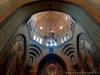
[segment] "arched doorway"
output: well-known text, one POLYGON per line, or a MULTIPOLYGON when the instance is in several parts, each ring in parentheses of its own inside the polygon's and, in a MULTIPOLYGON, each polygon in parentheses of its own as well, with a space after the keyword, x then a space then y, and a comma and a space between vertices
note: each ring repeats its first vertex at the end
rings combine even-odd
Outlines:
POLYGON ((53 53, 49 54, 43 58, 40 62, 38 66, 37 75, 66 75, 67 68, 66 65, 62 59, 63 58, 61 58, 57 55, 53 53))

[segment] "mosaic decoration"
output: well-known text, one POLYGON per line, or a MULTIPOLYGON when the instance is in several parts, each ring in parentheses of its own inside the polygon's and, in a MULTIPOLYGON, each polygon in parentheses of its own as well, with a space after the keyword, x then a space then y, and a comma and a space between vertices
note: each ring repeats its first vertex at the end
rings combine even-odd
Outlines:
POLYGON ((23 73, 22 69, 23 71, 22 67, 23 69, 24 58, 25 44, 24 40, 25 42, 25 40, 22 35, 19 35, 17 36, 10 40, 12 41, 8 42, 8 44, 4 50, 3 57, 4 62, 3 63, 2 68, 3 66, 2 70, 5 71, 1 73, 4 75, 22 75, 23 73))
POLYGON ((99 59, 95 46, 88 36, 85 34, 81 34, 79 37, 78 42, 79 40, 78 45, 79 53, 80 57, 79 57, 82 64, 82 68, 83 67, 85 71, 90 72, 95 72, 98 70, 97 66, 99 65, 98 60, 99 59))

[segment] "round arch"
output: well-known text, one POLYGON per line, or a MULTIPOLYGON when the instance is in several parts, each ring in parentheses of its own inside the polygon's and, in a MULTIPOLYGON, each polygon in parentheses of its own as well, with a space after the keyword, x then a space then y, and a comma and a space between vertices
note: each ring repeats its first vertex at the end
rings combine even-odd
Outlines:
POLYGON ((65 75, 65 74, 67 71, 67 67, 65 63, 62 58, 57 55, 53 53, 49 53, 51 54, 46 55, 40 62, 37 69, 37 75, 41 75, 43 69, 50 64, 56 64, 56 63, 60 65, 62 68, 64 72, 63 75, 65 75))

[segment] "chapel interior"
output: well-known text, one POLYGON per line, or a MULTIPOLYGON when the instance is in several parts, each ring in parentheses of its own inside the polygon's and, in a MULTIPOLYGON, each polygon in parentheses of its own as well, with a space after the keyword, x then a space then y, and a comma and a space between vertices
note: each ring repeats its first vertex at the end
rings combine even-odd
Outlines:
POLYGON ((0 0, 0 75, 99 75, 100 73, 100 0, 0 0))

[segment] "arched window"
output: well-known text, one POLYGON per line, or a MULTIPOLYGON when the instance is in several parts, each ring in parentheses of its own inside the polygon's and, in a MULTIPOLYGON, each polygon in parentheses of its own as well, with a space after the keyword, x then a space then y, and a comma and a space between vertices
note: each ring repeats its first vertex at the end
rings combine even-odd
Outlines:
POLYGON ((38 38, 37 36, 36 41, 39 42, 39 37, 38 38))
POLYGON ((76 61, 74 55, 71 55, 70 58, 72 64, 76 64, 76 61))
POLYGON ((68 41, 67 40, 66 35, 64 38, 64 42, 68 41))
POLYGON ((42 44, 42 38, 40 38, 39 43, 42 44))
POLYGON ((62 37, 61 42, 62 43, 64 43, 64 39, 62 37))
POLYGON ((34 35, 33 40, 36 40, 36 35, 34 35))
POLYGON ((32 64, 33 62, 33 57, 31 55, 29 58, 28 64, 32 64))

